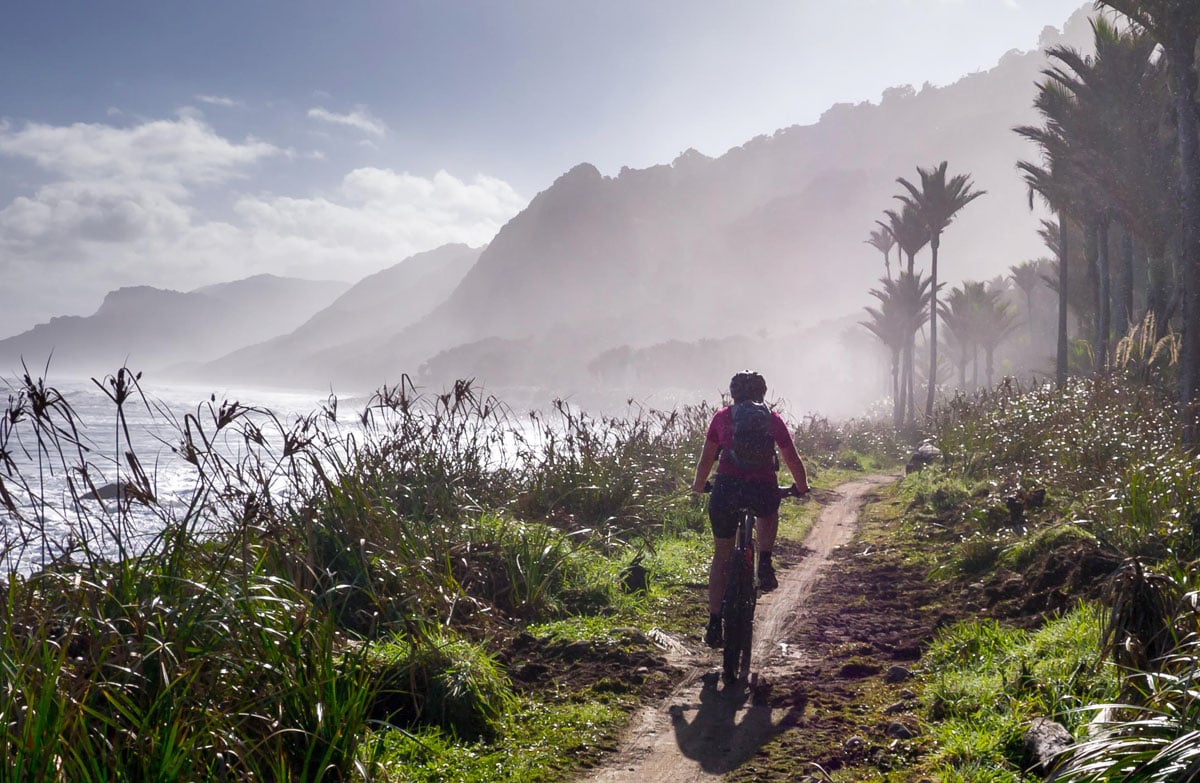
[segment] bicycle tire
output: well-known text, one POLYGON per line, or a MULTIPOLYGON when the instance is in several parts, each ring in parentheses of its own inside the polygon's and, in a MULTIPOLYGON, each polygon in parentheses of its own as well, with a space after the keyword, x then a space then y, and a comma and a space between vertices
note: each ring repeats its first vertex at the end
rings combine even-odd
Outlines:
POLYGON ((735 555, 731 561, 724 603, 725 633, 723 656, 723 675, 726 682, 732 682, 748 673, 753 632, 753 620, 756 598, 754 594, 753 573, 741 555, 735 555))

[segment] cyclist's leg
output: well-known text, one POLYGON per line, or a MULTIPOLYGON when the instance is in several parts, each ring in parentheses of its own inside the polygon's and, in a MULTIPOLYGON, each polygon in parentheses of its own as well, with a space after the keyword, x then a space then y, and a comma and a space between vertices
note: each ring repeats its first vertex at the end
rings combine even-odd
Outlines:
POLYGON ((778 588, 778 581, 775 574, 772 557, 778 526, 778 513, 762 517, 756 517, 756 534, 758 554, 757 576, 760 590, 768 592, 778 588))
POLYGON ((708 602, 710 615, 720 615, 728 574, 728 563, 734 547, 734 538, 714 538, 714 554, 710 565, 708 602))
POLYGON ((710 565, 708 601, 710 618, 705 632, 706 642, 711 646, 719 646, 722 641, 720 631, 723 600, 727 582, 727 565, 733 550, 736 531, 740 515, 740 490, 736 483, 718 475, 709 498, 708 508, 714 543, 713 557, 710 565))
POLYGON ((777 585, 772 559, 773 550, 776 542, 778 527, 780 498, 775 483, 755 484, 753 507, 756 518, 756 534, 758 554, 758 580, 760 589, 767 591, 775 589, 777 585))
POLYGON ((765 516, 756 517, 756 531, 757 545, 759 553, 772 553, 777 536, 779 517, 778 513, 765 516))

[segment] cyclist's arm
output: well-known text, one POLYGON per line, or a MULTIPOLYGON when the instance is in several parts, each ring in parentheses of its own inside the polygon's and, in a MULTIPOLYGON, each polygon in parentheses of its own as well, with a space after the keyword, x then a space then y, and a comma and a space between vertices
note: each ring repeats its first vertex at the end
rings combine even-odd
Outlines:
POLYGON ((704 448, 698 462, 692 488, 692 492, 703 493, 709 475, 719 453, 719 444, 714 440, 706 438, 704 448))
POLYGON ((781 417, 774 413, 773 434, 783 460, 792 476, 797 489, 801 495, 809 493, 809 489, 805 467, 798 453, 787 426, 781 417))
POLYGON ((782 458, 793 478, 797 489, 801 495, 808 493, 810 489, 808 485, 805 467, 794 446, 790 442, 787 446, 781 449, 782 458))

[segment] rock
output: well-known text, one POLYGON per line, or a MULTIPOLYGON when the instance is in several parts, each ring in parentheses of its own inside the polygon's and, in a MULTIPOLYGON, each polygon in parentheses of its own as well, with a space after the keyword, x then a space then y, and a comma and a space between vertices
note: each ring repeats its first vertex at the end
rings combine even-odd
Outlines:
POLYGON ((878 674, 880 667, 872 663, 860 662, 851 662, 842 666, 838 671, 838 677, 848 679, 858 679, 878 674))
POLYGON ((884 711, 884 713, 889 715, 896 714, 907 711, 909 707, 908 703, 904 701, 900 701, 888 706, 884 711))
POLYGON ((913 472, 918 472, 926 466, 931 464, 943 455, 941 450, 935 446, 931 440, 925 439, 912 454, 906 465, 905 471, 907 475, 913 472))
POLYGON ((98 487, 92 492, 85 493, 82 497, 89 500, 110 499, 124 499, 126 492, 126 485, 113 482, 98 487))
POLYGON ((884 676, 885 682, 891 684, 902 682, 912 678, 913 674, 908 668, 897 665, 893 665, 888 668, 884 676))
POLYGON ((1074 738, 1064 726, 1047 718, 1039 718, 1034 720, 1024 737, 1024 754, 1022 765, 1025 770, 1045 776, 1052 772, 1063 753, 1073 746, 1074 738))
POLYGON ((917 734, 915 729, 900 721, 896 721, 889 724, 885 732, 886 736, 897 739, 913 739, 917 734))
POLYGON ((644 553, 639 553, 629 564, 621 570, 620 575, 623 590, 628 593, 644 593, 648 591, 649 578, 647 569, 642 564, 644 553))

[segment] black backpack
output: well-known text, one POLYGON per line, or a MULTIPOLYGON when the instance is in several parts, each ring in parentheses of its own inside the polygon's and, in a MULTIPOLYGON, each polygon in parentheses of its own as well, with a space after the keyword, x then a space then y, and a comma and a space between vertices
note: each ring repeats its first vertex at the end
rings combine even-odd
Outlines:
POLYGON ((733 405, 731 409, 733 424, 733 444, 729 454, 732 464, 744 470, 778 469, 778 463, 776 459, 775 442, 771 431, 772 415, 770 410, 765 404, 752 401, 743 401, 733 405))

